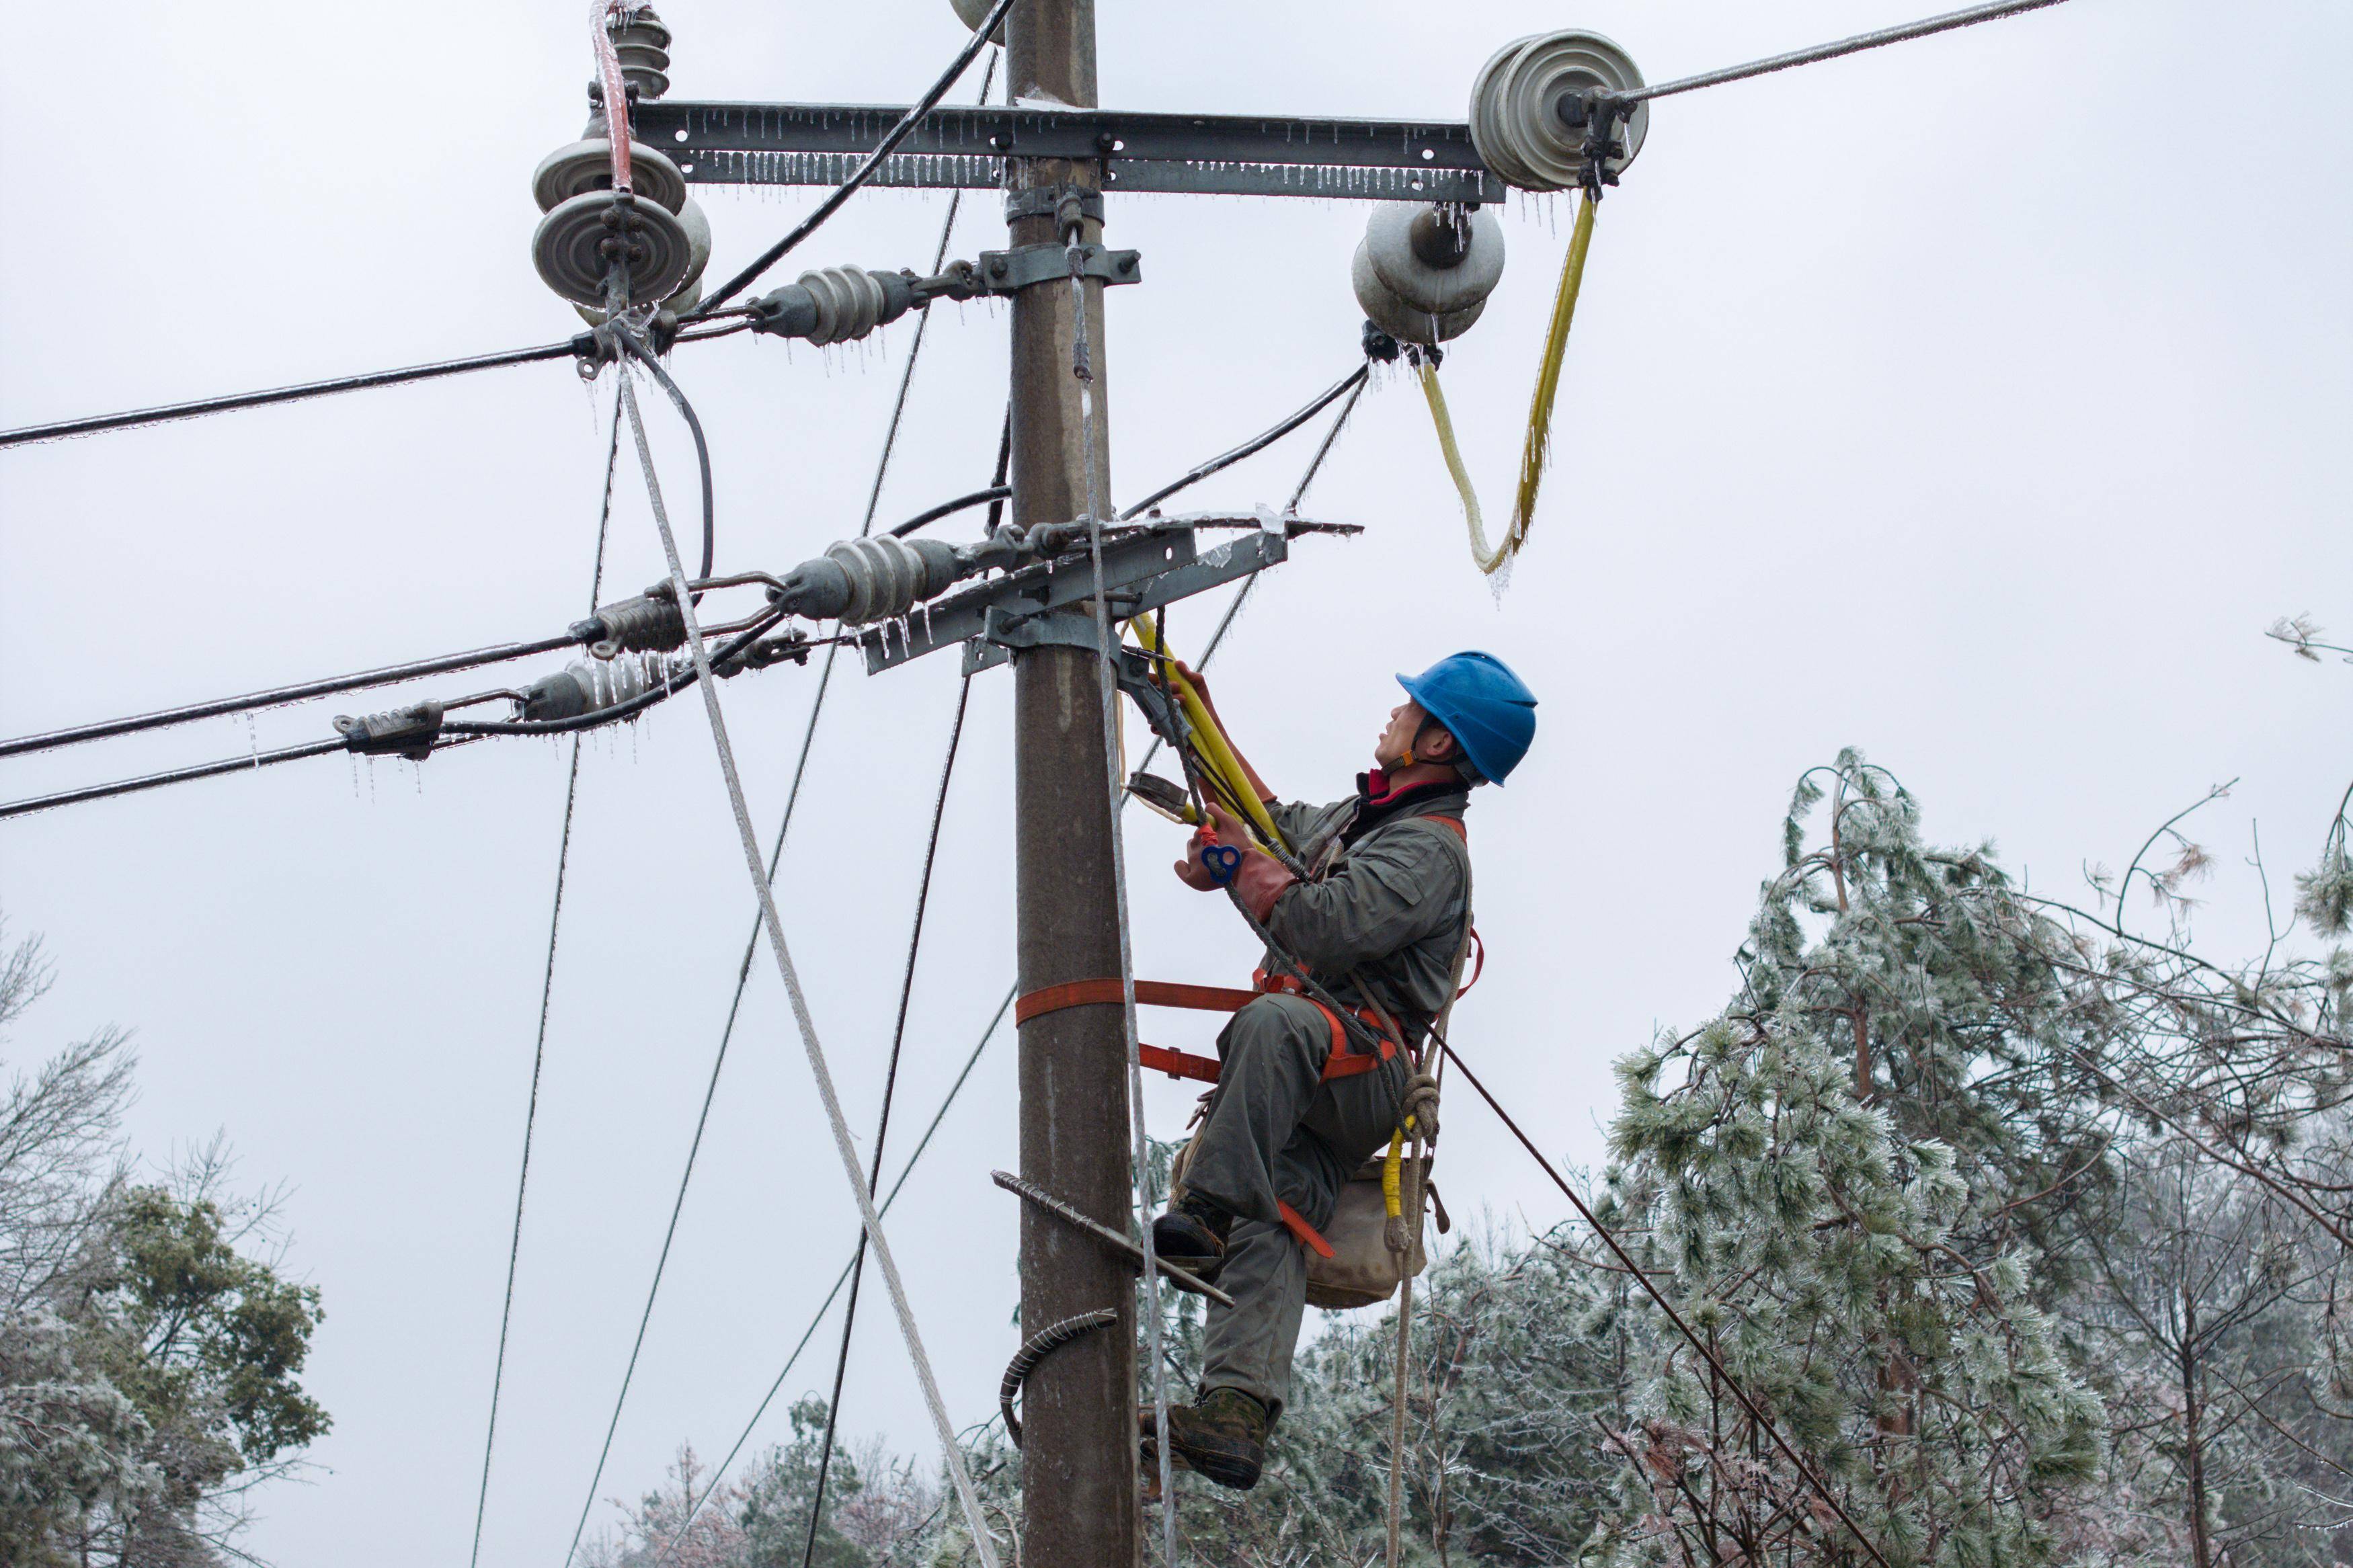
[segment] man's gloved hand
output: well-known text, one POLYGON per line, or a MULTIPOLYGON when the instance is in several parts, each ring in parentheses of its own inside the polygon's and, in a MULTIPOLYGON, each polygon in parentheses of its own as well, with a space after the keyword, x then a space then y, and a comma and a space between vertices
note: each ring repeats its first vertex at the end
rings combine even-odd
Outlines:
POLYGON ((1244 865, 1252 852, 1247 826, 1220 805, 1208 802, 1208 821, 1187 839, 1185 857, 1173 867, 1179 879, 1198 891, 1216 891, 1233 879, 1216 877, 1201 854, 1205 847, 1229 847, 1242 853, 1244 865))

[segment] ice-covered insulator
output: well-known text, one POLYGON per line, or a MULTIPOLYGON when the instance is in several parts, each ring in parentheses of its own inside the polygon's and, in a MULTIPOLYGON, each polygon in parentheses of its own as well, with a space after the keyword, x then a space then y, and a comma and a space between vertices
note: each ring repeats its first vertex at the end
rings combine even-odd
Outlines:
POLYGON ((607 20, 607 32, 613 41, 624 82, 635 89, 639 100, 649 100, 661 97, 668 89, 671 34, 649 5, 627 7, 607 20))
POLYGON ((663 651, 682 647, 686 638, 685 618, 673 595, 666 587, 598 608, 593 616, 569 627, 573 638, 590 645, 599 660, 610 659, 619 652, 663 651))
POLYGON ((1380 203, 1368 223, 1363 250, 1371 269, 1388 292, 1409 309, 1427 314, 1448 315, 1475 309, 1496 289, 1504 269, 1505 246, 1503 226, 1493 212, 1451 204, 1419 208, 1380 203))
POLYGON ((776 606, 808 619, 835 618, 855 626, 904 616, 918 602, 940 595, 965 573, 955 548, 942 542, 881 536, 836 542, 823 556, 797 567, 769 596, 776 606))
MULTIPOLYGON (((712 252, 712 234, 707 217, 698 203, 689 197, 677 216, 687 236, 690 258, 686 277, 659 302, 663 308, 676 314, 683 314, 700 301, 702 279, 712 252)), ((591 327, 604 324, 607 313, 601 303, 596 305, 575 304, 579 314, 591 327)))
POLYGON ((1483 310, 1487 297, 1482 294, 1464 306, 1450 312, 1437 312, 1410 304, 1393 291, 1377 272, 1371 257, 1372 242, 1369 237, 1358 246, 1353 258, 1351 279, 1358 303, 1373 325, 1399 342, 1432 345, 1456 338, 1474 324, 1483 310))
POLYGON ((607 269, 617 263, 623 270, 629 305, 657 304, 677 292, 693 260, 690 235, 679 217, 656 204, 642 201, 620 202, 609 193, 590 191, 562 203, 541 219, 533 239, 533 258, 543 280, 558 294, 578 305, 604 305, 607 269))
MULTIPOLYGON (((987 18, 993 6, 993 0, 951 0, 952 6, 960 20, 970 29, 976 30, 987 18)), ((1000 21, 988 38, 991 43, 1001 46, 1006 44, 1005 22, 1000 21)))
POLYGON ((796 283, 778 289, 751 303, 754 331, 828 344, 860 338, 902 315, 913 304, 914 297, 906 275, 845 266, 804 273, 796 283))
MULTIPOLYGON (((1588 92, 1625 92, 1643 85, 1641 73, 1625 51, 1607 37, 1584 30, 1567 29, 1524 37, 1504 47, 1479 70, 1472 90, 1469 121, 1473 143, 1482 161, 1510 185, 1534 191, 1564 190, 1583 183, 1588 127, 1588 92)), ((1649 105, 1641 102, 1613 127, 1615 150, 1602 159, 1603 173, 1614 178, 1638 153, 1647 130, 1649 105)))
POLYGON ((626 655, 608 659, 574 661, 560 671, 536 681, 523 692, 522 719, 534 721, 569 720, 620 705, 645 694, 672 678, 669 664, 656 657, 626 655))
MULTIPOLYGON (((548 212, 567 200, 586 193, 611 190, 610 140, 600 132, 558 149, 543 159, 533 175, 533 194, 542 211, 548 212)), ((658 204, 673 214, 681 213, 687 199, 686 179, 677 163, 659 151, 633 138, 630 142, 632 192, 642 200, 658 204)))

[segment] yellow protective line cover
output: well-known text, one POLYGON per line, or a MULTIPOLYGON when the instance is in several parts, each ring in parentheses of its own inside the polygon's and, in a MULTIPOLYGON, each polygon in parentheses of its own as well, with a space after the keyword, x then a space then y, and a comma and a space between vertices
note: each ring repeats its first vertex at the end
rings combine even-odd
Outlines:
MULTIPOLYGON (((1171 668, 1166 670, 1168 682, 1194 731, 1205 762, 1219 775, 1265 845, 1291 851, 1292 846, 1278 829, 1236 758, 1223 732, 1190 683, 1171 668)), ((1174 661, 1175 656, 1167 653, 1148 619, 1139 616, 1127 624, 1145 651, 1174 661)))
POLYGON ((1513 516, 1500 544, 1490 547, 1476 492, 1462 461, 1435 364, 1425 357, 1419 363, 1419 376, 1443 457, 1464 509, 1474 560, 1482 573, 1492 574, 1521 550, 1532 522, 1543 475, 1549 459, 1552 416, 1594 222, 1595 205, 1588 196, 1581 200, 1557 288, 1542 360, 1532 398, 1513 516))

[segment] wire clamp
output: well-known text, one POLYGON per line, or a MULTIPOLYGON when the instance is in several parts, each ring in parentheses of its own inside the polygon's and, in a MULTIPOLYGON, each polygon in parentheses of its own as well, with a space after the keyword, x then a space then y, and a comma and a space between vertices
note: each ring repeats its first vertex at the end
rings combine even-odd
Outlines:
POLYGON ((443 703, 428 700, 406 708, 359 717, 336 715, 332 725, 343 737, 345 750, 361 755, 396 755, 420 762, 428 757, 440 737, 444 716, 443 703))
MULTIPOLYGON (((1036 284, 1067 282, 1071 276, 1071 248, 1057 241, 997 251, 985 251, 980 254, 978 268, 984 290, 990 295, 1009 296, 1036 284)), ((1080 253, 1079 275, 1109 285, 1131 284, 1142 281, 1139 251, 1109 249, 1098 243, 1077 247, 1080 253)))
POLYGON ((1066 231, 1071 216, 1102 223, 1105 216, 1103 192, 1077 184, 1060 184, 1007 192, 1005 202, 1005 218, 1008 225, 1030 218, 1050 218, 1056 220, 1058 231, 1066 231))
POLYGON ((675 650, 686 642, 685 620, 670 584, 659 584, 633 598, 598 608, 591 617, 573 624, 569 629, 572 637, 588 646, 594 658, 609 660, 624 651, 644 652, 675 650))

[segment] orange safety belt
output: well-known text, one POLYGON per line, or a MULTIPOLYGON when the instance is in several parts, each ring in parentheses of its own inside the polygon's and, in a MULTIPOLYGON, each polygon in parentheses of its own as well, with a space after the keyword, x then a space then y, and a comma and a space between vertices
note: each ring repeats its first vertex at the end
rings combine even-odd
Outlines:
MULTIPOLYGON (((1254 973, 1252 990, 1140 980, 1133 984, 1137 1005, 1232 1013, 1262 994, 1284 994, 1301 996, 1324 1016, 1330 1030, 1330 1043, 1320 1079, 1325 1082, 1363 1074, 1394 1058, 1400 1046, 1385 1032, 1379 1034, 1378 1055, 1350 1050, 1344 1024, 1333 1008, 1305 993, 1296 975, 1271 975, 1262 970, 1254 973)), ((1050 1013, 1082 1005, 1124 1005, 1125 986, 1118 976, 1059 983, 1019 995, 1014 1008, 1017 1026, 1050 1013)), ((1180 1079, 1218 1083, 1221 1064, 1216 1059, 1138 1042, 1138 1061, 1142 1067, 1180 1079)), ((1302 1243, 1325 1258, 1335 1256, 1331 1245, 1291 1205, 1277 1200, 1282 1221, 1302 1243)), ((1467 844, 1467 828, 1459 819, 1430 816, 1420 819, 1446 826, 1467 844)), ((1357 1009, 1357 1016, 1380 1032, 1386 1023, 1369 1009, 1357 1009)))

